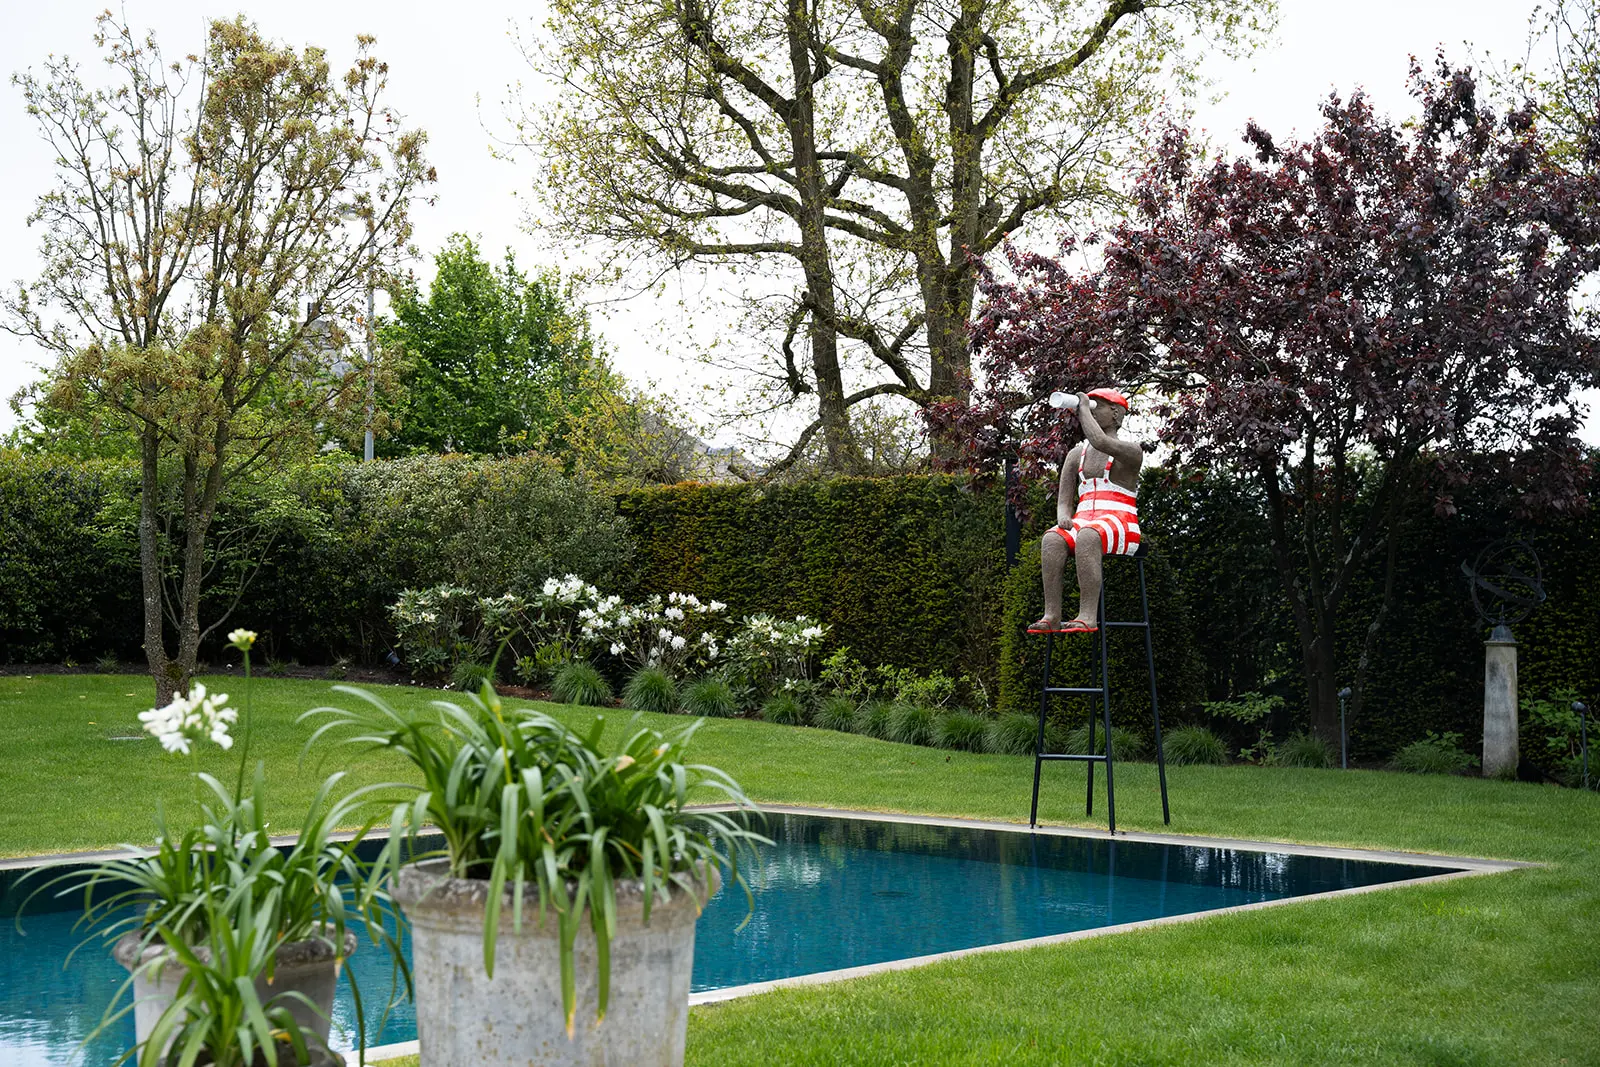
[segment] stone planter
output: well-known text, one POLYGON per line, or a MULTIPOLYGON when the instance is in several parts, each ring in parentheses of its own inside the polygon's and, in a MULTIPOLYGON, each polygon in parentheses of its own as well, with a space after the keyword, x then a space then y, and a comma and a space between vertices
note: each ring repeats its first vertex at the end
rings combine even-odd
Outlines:
MULTIPOLYGON (((339 976, 333 948, 329 940, 312 939, 282 944, 278 950, 273 983, 269 984, 264 977, 255 981, 257 995, 264 1005, 272 997, 287 990, 300 991, 316 1006, 317 1012, 296 998, 283 1002, 308 1038, 308 1045, 326 1047, 331 1023, 331 1011, 339 976)), ((131 972, 153 959, 162 962, 139 973, 134 982, 136 1037, 143 1043, 172 1002, 185 972, 183 966, 167 953, 164 945, 157 940, 140 948, 141 932, 131 931, 119 938, 112 949, 115 960, 131 972)), ((358 940, 354 932, 345 932, 344 956, 354 953, 358 940)), ((314 1054, 313 1064, 334 1064, 343 1060, 326 1053, 319 1058, 314 1054)), ((203 959, 209 951, 202 946, 198 951, 203 959)))
MULTIPOLYGON (((565 1065, 594 1067, 679 1067, 683 1064, 697 904, 687 893, 675 892, 669 904, 655 900, 648 925, 642 921, 642 889, 637 881, 617 881, 616 933, 612 943, 609 1005, 605 1021, 596 1025, 597 991, 596 941, 587 912, 580 917, 575 952, 576 1008, 574 1037, 567 1038, 562 1005, 557 921, 548 906, 539 924, 536 888, 526 885, 521 932, 513 930, 510 886, 506 887, 492 980, 484 974, 483 931, 488 881, 449 878, 448 861, 441 859, 401 868, 392 893, 411 926, 413 974, 422 1067, 565 1065)), ((713 869, 702 899, 716 890, 717 876, 713 869)))

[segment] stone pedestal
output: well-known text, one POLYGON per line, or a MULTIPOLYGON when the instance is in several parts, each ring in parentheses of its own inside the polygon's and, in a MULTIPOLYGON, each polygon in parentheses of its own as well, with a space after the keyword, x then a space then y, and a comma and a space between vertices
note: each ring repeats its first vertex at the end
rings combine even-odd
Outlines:
POLYGON ((1486 777, 1514 774, 1518 764, 1517 644, 1508 626, 1498 625, 1485 643, 1486 655, 1482 773, 1486 777))

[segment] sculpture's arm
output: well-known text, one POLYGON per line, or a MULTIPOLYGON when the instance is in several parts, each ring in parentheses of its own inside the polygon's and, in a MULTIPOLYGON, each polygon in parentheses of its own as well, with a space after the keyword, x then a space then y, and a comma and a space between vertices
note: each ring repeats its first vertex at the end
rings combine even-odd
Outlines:
POLYGON ((1064 528, 1068 527, 1072 516, 1075 512, 1077 501, 1077 480, 1081 459, 1081 452, 1084 446, 1080 443, 1070 450, 1062 461, 1057 501, 1057 525, 1064 528))
POLYGON ((1143 449, 1139 441, 1115 437, 1105 432, 1093 416, 1091 399, 1085 394, 1080 394, 1077 412, 1080 425, 1090 446, 1115 460, 1122 460, 1134 465, 1136 471, 1143 463, 1143 449))

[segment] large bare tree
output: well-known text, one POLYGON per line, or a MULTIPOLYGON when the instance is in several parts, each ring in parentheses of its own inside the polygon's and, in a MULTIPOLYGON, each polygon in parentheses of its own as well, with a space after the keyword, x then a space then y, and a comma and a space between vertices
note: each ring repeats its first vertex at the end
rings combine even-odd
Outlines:
POLYGON ((859 462, 847 409, 875 397, 897 394, 924 408, 966 397, 971 377, 966 330, 975 285, 970 258, 992 250, 1037 217, 1059 226, 1117 198, 1124 159, 1148 117, 1195 86, 1194 62, 1206 48, 1234 51, 1258 39, 1272 18, 1272 0, 762 0, 741 4, 686 0, 641 5, 620 0, 555 0, 545 36, 528 54, 536 67, 565 86, 553 104, 523 113, 522 135, 545 161, 539 181, 547 222, 569 238, 599 239, 612 258, 605 265, 659 271, 689 263, 742 264, 760 296, 783 295, 769 279, 796 278, 798 292, 777 316, 781 369, 770 375, 792 399, 814 392, 818 412, 789 455, 792 462, 820 431, 827 466, 847 470, 859 462), (809 343, 809 361, 794 352, 802 330, 809 343), (847 365, 850 351, 858 354, 855 389, 847 365))
POLYGON ((137 436, 141 469, 139 539, 144 601, 144 645, 160 702, 189 687, 202 641, 228 617, 201 620, 201 595, 209 570, 207 537, 219 500, 230 486, 337 433, 340 415, 365 396, 365 381, 335 359, 345 324, 358 323, 365 289, 408 247, 410 205, 433 176, 423 156, 424 135, 404 129, 382 100, 388 72, 362 36, 354 66, 340 75, 318 47, 298 51, 265 39, 244 19, 212 21, 203 53, 169 63, 155 43, 106 13, 95 36, 111 77, 95 87, 68 58, 16 77, 29 111, 57 157, 54 186, 40 198, 30 221, 41 228, 42 275, 7 298, 7 326, 52 350, 59 360, 43 389, 44 401, 66 409, 89 408, 128 427, 137 436), (175 514, 161 513, 167 497, 175 500, 175 514))

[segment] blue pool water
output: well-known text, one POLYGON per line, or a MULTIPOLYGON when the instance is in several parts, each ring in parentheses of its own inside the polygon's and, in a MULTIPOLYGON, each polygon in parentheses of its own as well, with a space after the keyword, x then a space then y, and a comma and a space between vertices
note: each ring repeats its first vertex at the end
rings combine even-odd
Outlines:
MULTIPOLYGON (((756 906, 748 924, 745 895, 725 885, 698 922, 693 988, 702 991, 979 946, 1437 874, 1446 868, 1196 846, 1161 844, 784 813, 770 817, 765 832, 775 841, 749 873, 756 906)), ((0 874, 0 1057, 6 1067, 109 1063, 132 1039, 132 1023, 84 1048, 82 1044, 127 975, 94 943, 62 965, 80 938, 72 911, 33 912, 22 917, 22 935, 12 920, 22 895, 0 874)), ((367 1008, 370 1046, 415 1038, 415 1015, 404 1001, 385 1009, 393 981, 388 958, 364 944, 350 963, 367 1008)), ((353 1045, 355 1010, 346 986, 335 1009, 336 1032, 345 1034, 341 1048, 353 1045)))

